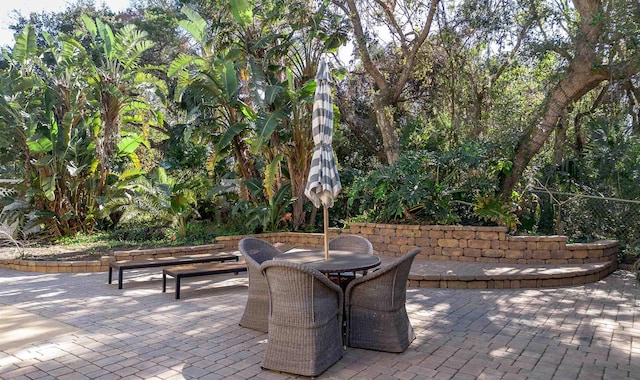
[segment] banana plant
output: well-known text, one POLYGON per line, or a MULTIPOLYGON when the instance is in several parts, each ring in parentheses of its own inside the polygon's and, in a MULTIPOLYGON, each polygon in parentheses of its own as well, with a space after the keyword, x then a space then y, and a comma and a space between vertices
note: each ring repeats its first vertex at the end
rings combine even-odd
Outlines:
POLYGON ((245 180, 257 176, 255 161, 251 156, 245 137, 256 118, 255 112, 251 108, 240 96, 241 85, 235 63, 239 53, 238 48, 225 48, 215 45, 215 37, 208 33, 209 28, 206 21, 190 8, 184 7, 182 11, 186 16, 186 20, 181 21, 180 26, 188 32, 200 48, 197 55, 182 54, 171 63, 168 70, 168 76, 177 79, 176 101, 187 106, 195 122, 206 126, 206 132, 214 149, 207 166, 212 170, 231 151, 236 163, 239 176, 245 180))
POLYGON ((43 46, 36 45, 36 32, 28 24, 18 36, 11 54, 5 56, 10 66, 2 73, 3 95, 0 99, 0 124, 11 133, 1 135, 3 145, 11 146, 15 153, 14 160, 24 163, 24 180, 19 188, 21 197, 11 200, 11 214, 2 218, 15 219, 27 213, 32 214, 31 221, 43 226, 53 236, 71 235, 79 231, 90 232, 94 227, 100 205, 98 201, 104 192, 116 161, 135 167, 140 165, 135 151, 145 140, 134 132, 118 131, 109 158, 105 159, 104 131, 110 120, 122 120, 122 115, 134 117, 137 110, 144 110, 143 102, 134 94, 142 92, 144 81, 136 70, 135 63, 146 44, 138 45, 135 31, 127 28, 113 36, 108 27, 96 21, 102 31, 101 38, 115 43, 104 52, 109 57, 120 57, 97 67, 89 52, 71 35, 62 34, 56 37, 43 33, 43 46), (123 72, 110 71, 113 77, 132 76, 130 82, 122 81, 102 86, 97 86, 110 66, 123 72), (113 97, 109 94, 130 94, 121 98, 113 97), (134 45, 125 55, 125 47, 134 45))
POLYGON ((37 46, 35 30, 27 25, 17 37, 12 54, 7 56, 10 67, 5 73, 11 80, 6 82, 3 93, 8 94, 0 102, 0 118, 14 138, 11 143, 18 159, 25 161, 24 181, 17 187, 23 197, 5 200, 11 203, 1 218, 26 221, 24 214, 32 213, 31 222, 41 224, 54 236, 92 229, 94 221, 94 204, 91 192, 91 140, 87 138, 85 125, 88 121, 82 111, 82 94, 77 88, 78 81, 73 68, 80 65, 85 58, 82 47, 72 41, 61 41, 53 46, 50 35, 43 35, 48 46, 41 48, 37 46), (46 52, 51 56, 55 64, 43 61, 46 52), (71 108, 77 104, 81 105, 77 109, 71 108))
POLYGON ((253 233, 257 226, 264 232, 274 232, 279 230, 290 221, 290 216, 289 207, 294 203, 296 199, 291 197, 291 184, 280 184, 278 172, 283 155, 279 153, 274 160, 265 168, 264 178, 263 182, 256 178, 252 178, 246 181, 246 186, 252 193, 251 201, 238 202, 232 211, 233 215, 244 220, 246 225, 250 226, 249 230, 253 233))
POLYGON ((152 47, 153 43, 147 37, 147 33, 138 29, 132 24, 126 25, 114 33, 110 26, 99 19, 93 19, 83 14, 82 19, 85 30, 91 40, 90 49, 100 53, 100 60, 95 63, 92 59, 83 69, 89 74, 85 77, 87 86, 85 90, 87 105, 98 112, 100 116, 100 124, 93 131, 99 165, 100 185, 104 187, 110 171, 114 170, 114 160, 118 155, 117 149, 123 132, 137 132, 147 135, 147 126, 159 123, 162 118, 154 111, 155 107, 146 93, 152 93, 156 99, 164 102, 168 91, 165 83, 151 74, 146 68, 141 66, 141 60, 143 53, 152 47))

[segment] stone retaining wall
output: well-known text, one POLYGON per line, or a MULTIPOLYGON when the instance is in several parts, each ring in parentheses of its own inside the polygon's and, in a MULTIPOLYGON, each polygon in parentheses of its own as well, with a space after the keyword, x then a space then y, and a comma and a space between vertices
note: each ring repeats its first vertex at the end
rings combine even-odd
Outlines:
POLYGON ((4 268, 9 269, 29 272, 52 273, 66 273, 70 272, 75 273, 100 272, 108 270, 108 263, 114 260, 112 256, 103 256, 100 260, 66 261, 42 260, 8 259, 0 260, 0 268, 4 268))
POLYGON ((567 244, 567 236, 510 236, 506 227, 444 226, 427 225, 423 226, 409 225, 397 225, 366 223, 352 223, 348 232, 364 236, 372 242, 375 251, 387 256, 399 256, 416 247, 422 248, 418 258, 438 260, 516 264, 582 264, 613 261, 617 262, 618 242, 613 240, 606 240, 589 243, 567 244))
MULTIPOLYGON (((520 264, 548 264, 553 265, 607 262, 617 263, 618 242, 611 240, 607 240, 590 243, 568 244, 566 236, 509 236, 505 227, 434 226, 398 225, 367 223, 352 223, 349 229, 329 229, 329 238, 348 233, 361 235, 370 240, 377 254, 388 256, 399 256, 416 247, 422 248, 418 258, 440 260, 491 263, 520 264)), ((106 256, 94 261, 44 261, 15 259, 7 260, 0 260, 0 267, 25 271, 48 272, 83 272, 106 271, 110 261, 173 256, 227 250, 236 252, 239 240, 246 236, 221 236, 216 239, 216 244, 187 247, 171 247, 141 250, 117 251, 111 256, 106 256)), ((281 232, 252 235, 273 243, 277 242, 303 247, 323 247, 323 233, 309 233, 281 232)))
POLYGON ((205 253, 219 251, 225 246, 221 244, 206 244, 208 245, 173 247, 167 247, 147 249, 138 249, 122 251, 114 251, 113 255, 103 256, 98 260, 67 261, 11 259, 0 260, 0 268, 32 272, 53 273, 61 273, 68 272, 79 273, 108 271, 109 263, 113 261, 166 257, 205 253))
MULTIPOLYGON (((360 223, 352 223, 349 229, 329 229, 329 238, 348 233, 361 235, 371 241, 375 251, 383 256, 400 256, 412 249, 417 247, 421 248, 421 252, 417 257, 422 259, 513 264, 584 264, 602 262, 617 262, 618 242, 613 240, 606 240, 589 243, 567 244, 567 236, 509 236, 507 227, 443 226, 394 225, 388 224, 360 223)), ((318 233, 298 233, 284 232, 255 235, 251 235, 272 242, 280 242, 305 247, 323 247, 323 235, 318 233)), ((237 249, 237 245, 242 236, 225 236, 216 238, 227 249, 237 249)))
MULTIPOLYGON (((281 233, 268 233, 252 235, 220 236, 215 239, 220 244, 224 246, 223 250, 237 250, 239 241, 245 237, 254 237, 262 239, 272 243, 281 243, 290 245, 294 245, 298 247, 307 247, 311 248, 316 247, 323 247, 323 234, 316 233, 279 232, 281 233)), ((342 233, 349 233, 349 230, 334 229, 330 229, 328 235, 330 239, 337 236, 342 233)))

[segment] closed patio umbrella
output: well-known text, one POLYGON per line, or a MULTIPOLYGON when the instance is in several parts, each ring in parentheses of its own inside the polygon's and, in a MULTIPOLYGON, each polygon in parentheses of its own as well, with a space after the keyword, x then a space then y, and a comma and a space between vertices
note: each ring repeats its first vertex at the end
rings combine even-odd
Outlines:
POLYGON ((332 146, 333 108, 330 83, 331 79, 328 65, 325 59, 321 59, 316 77, 316 88, 314 98, 312 125, 312 131, 314 143, 314 150, 307 184, 305 190, 305 194, 312 202, 316 208, 323 206, 324 226, 324 241, 325 259, 328 259, 328 208, 333 206, 335 198, 341 190, 341 185, 332 146))

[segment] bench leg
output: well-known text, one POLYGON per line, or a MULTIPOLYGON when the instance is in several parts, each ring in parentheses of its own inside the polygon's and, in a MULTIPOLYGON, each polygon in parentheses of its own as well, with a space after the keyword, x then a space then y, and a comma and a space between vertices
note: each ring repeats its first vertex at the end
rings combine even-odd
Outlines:
POLYGON ((121 268, 119 269, 118 284, 118 289, 122 289, 123 287, 123 271, 125 271, 121 268))
POLYGON ((110 265, 108 272, 108 284, 111 284, 112 282, 112 268, 110 265))
POLYGON ((175 299, 180 299, 180 283, 181 277, 178 275, 176 275, 175 278, 175 299))
POLYGON ((162 288, 162 292, 165 293, 166 291, 166 274, 163 270, 163 275, 162 288))

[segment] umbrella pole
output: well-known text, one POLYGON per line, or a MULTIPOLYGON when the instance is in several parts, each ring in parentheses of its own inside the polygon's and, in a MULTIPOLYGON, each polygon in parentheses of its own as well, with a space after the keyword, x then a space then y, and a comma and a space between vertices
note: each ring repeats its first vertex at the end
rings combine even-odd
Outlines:
POLYGON ((328 211, 326 206, 325 204, 323 208, 324 224, 324 250, 325 260, 328 260, 329 256, 328 255, 328 211))

